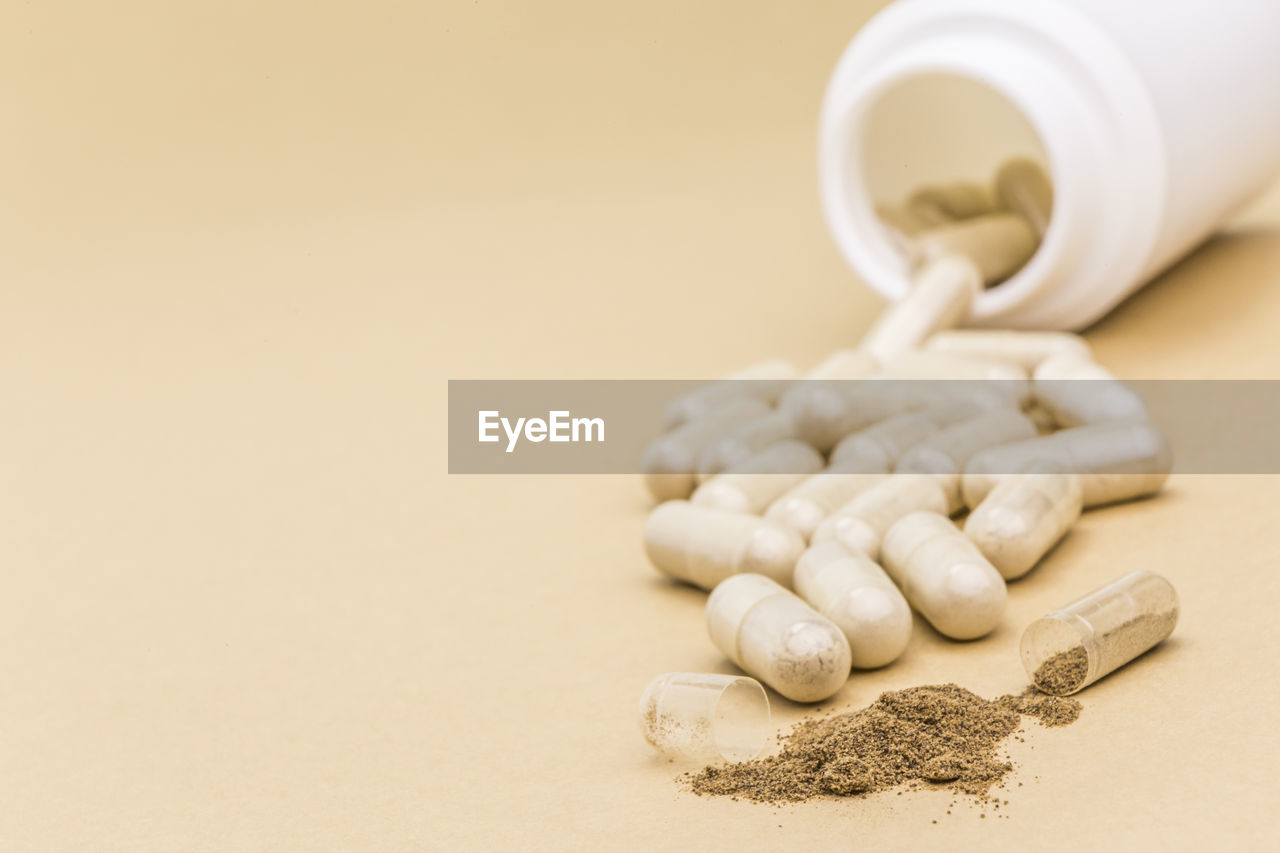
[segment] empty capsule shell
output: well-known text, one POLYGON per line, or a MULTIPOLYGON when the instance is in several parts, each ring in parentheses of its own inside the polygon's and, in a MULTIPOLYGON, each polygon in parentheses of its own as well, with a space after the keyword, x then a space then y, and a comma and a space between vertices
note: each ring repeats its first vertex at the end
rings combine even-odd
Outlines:
POLYGON ((798 597, 768 578, 758 574, 742 574, 729 578, 715 588, 707 602, 706 618, 709 634, 715 646, 748 674, 760 680, 785 697, 798 702, 817 702, 834 695, 847 681, 852 663, 849 643, 840 629, 798 597))
POLYGON ((1162 488, 1172 469, 1173 457, 1167 440, 1161 431, 1147 422, 1115 422, 1072 428, 1048 435, 987 449, 975 454, 967 463, 962 481, 963 499, 968 506, 975 509, 1001 479, 1012 474, 1025 473, 1038 463, 1045 463, 1042 470, 1080 474, 1084 507, 1088 508, 1153 494, 1162 488))
POLYGON ((798 594, 841 629, 849 643, 853 667, 866 669, 884 666, 896 660, 906 648, 911 636, 912 618, 909 606, 901 593, 881 567, 864 554, 849 552, 837 542, 825 542, 810 547, 800 558, 795 571, 795 586, 798 594))
POLYGON ((771 405, 775 403, 790 381, 798 378, 799 374, 793 365, 781 359, 773 359, 752 365, 734 373, 724 379, 700 386, 674 399, 667 407, 664 419, 666 429, 671 429, 710 415, 730 401, 743 397, 755 397, 771 405))
POLYGON ((913 277, 912 287, 904 297, 884 310, 863 338, 862 347, 880 364, 887 363, 899 355, 918 346, 927 338, 938 331, 959 325, 967 316, 973 299, 982 288, 982 275, 973 262, 959 255, 954 254, 929 260, 913 277))
POLYGON ((965 534, 991 562, 1006 580, 1019 578, 1031 570, 1068 531, 1081 514, 1083 494, 1079 476, 1072 473, 1030 473, 1010 476, 998 484, 969 516, 964 527, 965 534))
POLYGON ((708 415, 683 425, 660 437, 649 446, 642 461, 645 485, 656 499, 663 500, 687 498, 694 488, 698 458, 710 445, 741 428, 744 424, 758 419, 769 411, 769 406, 761 400, 749 397, 742 397, 732 400, 708 415))
POLYGON ((658 505, 650 514, 643 529, 646 554, 657 569, 674 578, 708 590, 732 575, 748 572, 769 576, 789 586, 796 561, 805 548, 805 542, 792 529, 759 517, 694 505, 684 501, 671 501, 658 505))
POLYGON ((813 543, 836 540, 848 550, 864 553, 874 559, 879 557, 882 537, 899 519, 913 512, 926 510, 941 514, 950 513, 950 504, 947 491, 937 477, 927 474, 896 474, 886 478, 852 499, 822 522, 812 536, 813 543))
POLYGON ((809 446, 797 441, 787 440, 775 444, 741 464, 707 480, 695 490, 690 500, 693 504, 749 514, 760 514, 779 496, 825 466, 823 458, 809 446))
POLYGON ((886 533, 881 550, 884 567, 903 592, 908 601, 942 634, 955 639, 973 639, 987 634, 999 624, 1006 606, 1007 592, 1003 578, 977 548, 945 516, 930 512, 916 512, 902 518, 886 533))

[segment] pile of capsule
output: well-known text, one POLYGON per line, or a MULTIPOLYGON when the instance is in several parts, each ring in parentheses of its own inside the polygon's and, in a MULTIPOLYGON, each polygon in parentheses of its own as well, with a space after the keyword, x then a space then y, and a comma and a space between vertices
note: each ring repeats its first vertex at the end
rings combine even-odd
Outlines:
MULTIPOLYGON (((1001 622, 1006 604, 1006 582, 1024 576, 1064 537, 1083 510, 1158 493, 1172 469, 1167 439, 1149 420, 1141 398, 1094 361, 1085 340, 1069 333, 959 330, 979 289, 1008 275, 1035 250, 1012 252, 991 237, 982 220, 1018 218, 1033 236, 1043 229, 1050 197, 1034 190, 1043 176, 1017 162, 1002 169, 996 185, 1006 209, 911 232, 901 224, 903 241, 945 233, 945 246, 920 250, 908 296, 885 309, 857 348, 835 352, 804 375, 782 360, 764 362, 676 398, 666 410, 666 432, 650 446, 644 460, 645 483, 658 502, 644 526, 648 558, 664 574, 712 592, 705 611, 711 641, 739 667, 793 701, 818 702, 838 692, 853 668, 880 668, 900 657, 910 640, 913 608, 942 635, 961 641, 985 636, 1001 622)), ((958 216, 945 187, 915 195, 958 216)))

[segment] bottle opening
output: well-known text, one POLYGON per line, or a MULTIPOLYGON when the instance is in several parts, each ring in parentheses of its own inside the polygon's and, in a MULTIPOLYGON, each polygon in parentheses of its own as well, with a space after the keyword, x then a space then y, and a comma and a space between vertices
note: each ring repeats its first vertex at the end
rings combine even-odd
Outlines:
POLYGON ((1046 152, 1037 133, 1022 111, 998 91, 978 80, 953 74, 933 73, 895 80, 869 101, 847 152, 848 204, 863 209, 852 215, 868 232, 879 266, 895 270, 905 284, 913 266, 930 257, 955 252, 969 256, 981 269, 988 289, 978 297, 975 314, 1017 298, 1029 280, 1020 274, 1037 254, 1052 219, 1053 193, 1046 152))

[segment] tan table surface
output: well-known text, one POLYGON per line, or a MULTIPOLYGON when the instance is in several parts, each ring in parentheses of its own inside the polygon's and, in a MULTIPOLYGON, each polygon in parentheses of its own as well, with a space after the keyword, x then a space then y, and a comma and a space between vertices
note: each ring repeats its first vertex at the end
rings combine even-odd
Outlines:
MULTIPOLYGON (((1176 476, 1162 499, 1090 513, 1049 561, 1012 589, 1005 625, 984 641, 956 645, 920 629, 900 664, 854 678, 825 708, 858 708, 886 689, 951 680, 989 696, 1025 683, 1014 651, 1021 625, 1099 583, 1140 566, 1166 573, 1181 591, 1185 615, 1169 644, 1084 693, 1085 715, 1068 730, 1030 730, 1003 821, 929 794, 772 808, 682 795, 638 735, 634 704, 648 679, 666 670, 731 670, 703 635, 700 593, 659 580, 638 546, 647 500, 636 477, 451 477, 446 474, 446 378, 709 377, 773 354, 806 363, 855 340, 880 305, 840 264, 815 204, 813 122, 823 83, 839 49, 879 3, 461 3, 79 3, 16 7, 0 38, 9 96, 0 112, 0 384, 6 402, 0 460, 0 850, 573 849, 863 849, 916 846, 1259 848, 1275 838, 1280 580, 1276 477, 1176 476)), ((1127 377, 1280 377, 1280 195, 1274 192, 1239 224, 1089 332, 1100 359, 1127 377)), ((779 726, 807 711, 775 700, 779 726)))

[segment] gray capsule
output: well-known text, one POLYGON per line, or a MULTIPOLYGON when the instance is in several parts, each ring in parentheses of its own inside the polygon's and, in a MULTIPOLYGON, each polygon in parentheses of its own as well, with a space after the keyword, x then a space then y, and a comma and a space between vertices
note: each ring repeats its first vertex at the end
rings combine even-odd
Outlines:
POLYGON ((654 497, 659 500, 688 498, 694 487, 698 458, 709 446, 770 411, 769 406, 761 400, 749 397, 740 397, 731 400, 708 415, 683 425, 660 437, 648 447, 641 463, 646 486, 654 497))
POLYGON ((968 506, 976 508, 1001 479, 1013 474, 1024 473, 1042 462, 1045 470, 1080 474, 1084 507, 1088 508, 1154 494, 1162 488, 1172 469, 1172 453, 1165 435, 1152 424, 1139 422, 1114 422, 1072 428, 1048 435, 991 448, 975 454, 967 463, 962 481, 963 499, 968 506))
POLYGON ((780 359, 771 359, 747 367, 732 374, 724 379, 708 383, 679 396, 668 405, 664 418, 666 429, 673 429, 683 424, 707 417, 733 400, 743 397, 754 397, 772 405, 785 390, 790 381, 798 378, 798 372, 792 364, 780 359))

